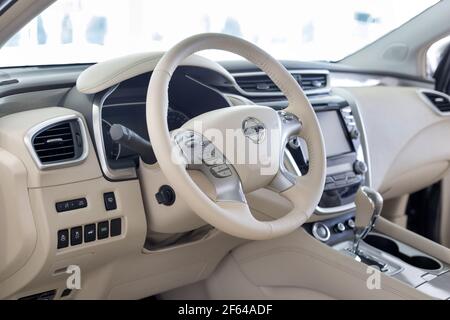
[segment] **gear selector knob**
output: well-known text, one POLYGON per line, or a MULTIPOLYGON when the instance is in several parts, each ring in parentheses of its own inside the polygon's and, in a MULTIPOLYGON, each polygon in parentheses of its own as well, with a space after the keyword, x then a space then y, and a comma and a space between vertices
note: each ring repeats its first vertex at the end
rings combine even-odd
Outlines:
POLYGON ((355 201, 356 205, 355 234, 353 251, 357 254, 360 241, 364 239, 373 229, 376 221, 380 215, 383 207, 383 199, 381 195, 376 191, 370 188, 366 187, 361 187, 358 191, 355 201))

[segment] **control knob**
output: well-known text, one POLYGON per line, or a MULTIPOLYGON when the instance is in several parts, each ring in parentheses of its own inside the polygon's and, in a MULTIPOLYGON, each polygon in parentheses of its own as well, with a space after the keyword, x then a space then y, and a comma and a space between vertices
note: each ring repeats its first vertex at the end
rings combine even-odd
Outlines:
POLYGON ((355 140, 359 139, 360 135, 360 133, 358 129, 353 129, 352 131, 351 129, 350 136, 353 140, 355 140))
POLYGON ((331 235, 330 228, 329 230, 328 226, 322 223, 316 223, 313 225, 312 232, 315 238, 323 242, 327 242, 330 239, 331 235))
POLYGON ((365 162, 357 160, 354 164, 354 170, 356 174, 360 175, 364 175, 368 170, 367 166, 365 162))
POLYGON ((334 230, 335 228, 335 232, 340 233, 345 232, 346 230, 346 228, 344 224, 343 223, 339 223, 335 226, 334 230))

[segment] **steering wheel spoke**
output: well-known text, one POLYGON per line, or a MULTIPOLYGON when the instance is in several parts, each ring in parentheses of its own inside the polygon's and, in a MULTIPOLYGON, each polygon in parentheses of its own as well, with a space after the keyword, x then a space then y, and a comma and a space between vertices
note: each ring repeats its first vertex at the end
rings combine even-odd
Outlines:
POLYGON ((281 142, 280 147, 281 149, 279 153, 280 155, 280 168, 273 180, 268 187, 270 189, 279 193, 288 190, 296 184, 297 175, 290 172, 286 167, 284 163, 285 156, 291 156, 288 150, 286 150, 287 145, 292 138, 300 135, 303 125, 297 116, 292 113, 284 111, 277 112, 281 122, 281 142))
POLYGON ((233 165, 232 165, 215 145, 199 133, 189 130, 175 133, 175 139, 176 143, 181 150, 183 155, 187 162, 186 170, 194 170, 202 172, 213 186, 215 190, 216 197, 215 202, 232 201, 246 203, 246 199, 243 190, 239 176, 233 165))

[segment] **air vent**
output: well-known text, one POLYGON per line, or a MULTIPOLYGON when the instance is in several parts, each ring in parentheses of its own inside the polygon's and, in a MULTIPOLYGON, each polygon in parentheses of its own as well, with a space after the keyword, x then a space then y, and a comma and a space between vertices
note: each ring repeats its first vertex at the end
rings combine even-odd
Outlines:
POLYGON ((40 130, 32 136, 31 142, 34 152, 42 167, 58 166, 62 164, 67 164, 82 160, 84 153, 84 143, 82 128, 82 121, 78 119, 64 121, 58 122, 52 125, 49 125, 40 130))
POLYGON ((305 91, 318 89, 322 89, 327 87, 327 82, 328 76, 325 74, 308 74, 306 75, 294 75, 294 77, 301 86, 305 91))
MULTIPOLYGON (((245 91, 249 93, 278 93, 281 91, 279 89, 267 75, 263 74, 249 74, 251 75, 240 76, 242 75, 236 76, 236 81, 240 88, 245 91)), ((328 73, 293 73, 293 76, 303 89, 303 90, 308 91, 322 89, 326 89, 328 84, 328 73)))
POLYGON ((423 93, 430 102, 440 111, 444 113, 445 112, 450 112, 450 102, 449 98, 443 95, 431 92, 425 92, 423 93))

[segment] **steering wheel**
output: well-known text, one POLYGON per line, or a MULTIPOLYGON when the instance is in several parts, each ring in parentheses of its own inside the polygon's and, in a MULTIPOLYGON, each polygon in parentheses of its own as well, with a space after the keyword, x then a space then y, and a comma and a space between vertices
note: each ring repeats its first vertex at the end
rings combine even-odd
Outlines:
POLYGON ((306 222, 316 209, 324 189, 326 166, 325 148, 321 131, 315 112, 298 83, 280 63, 260 48, 242 39, 222 34, 200 34, 182 41, 165 54, 153 71, 148 90, 146 112, 149 136, 161 169, 176 192, 200 218, 221 231, 237 237, 253 240, 265 240, 289 234, 306 222), (180 63, 194 53, 210 49, 228 51, 247 59, 263 70, 280 89, 289 101, 289 108, 278 112, 271 108, 255 105, 228 107, 203 114, 191 120, 178 130, 170 133, 167 123, 169 82, 180 63), (264 187, 272 190, 291 201, 292 210, 281 218, 271 221, 260 221, 254 218, 247 203, 245 194, 264 187), (292 175, 283 165, 284 154, 288 141, 294 137, 300 137, 306 141, 309 155, 309 172, 302 176, 292 175), (208 195, 192 180, 188 170, 200 170, 207 178, 214 191, 214 196, 208 195))

